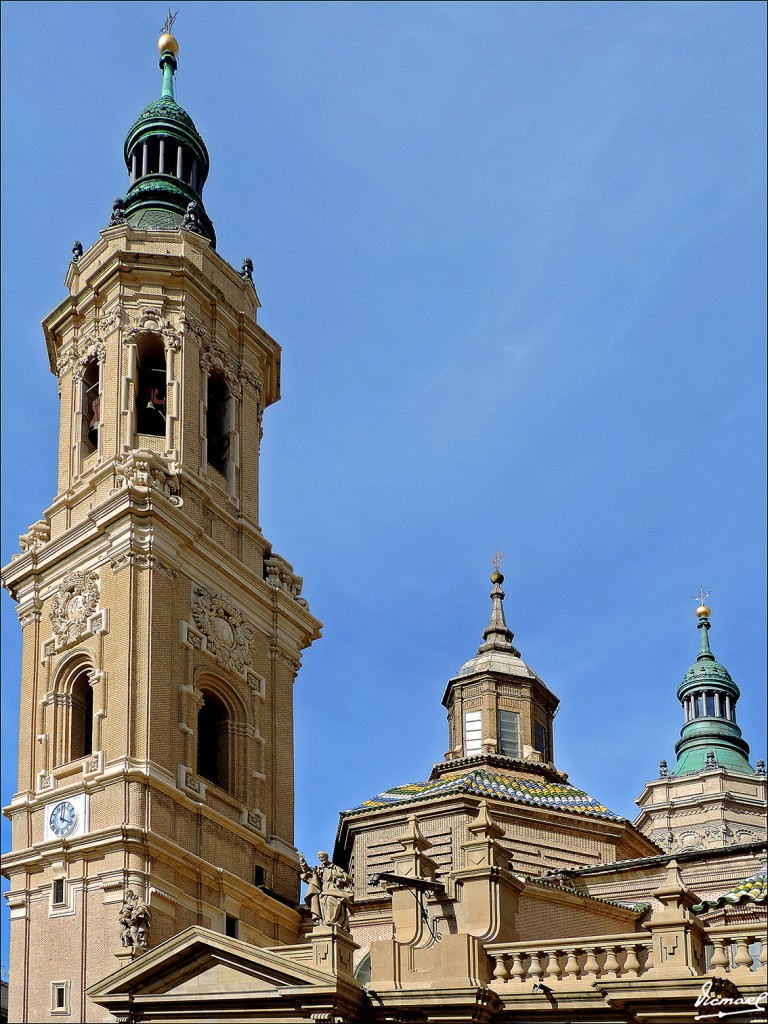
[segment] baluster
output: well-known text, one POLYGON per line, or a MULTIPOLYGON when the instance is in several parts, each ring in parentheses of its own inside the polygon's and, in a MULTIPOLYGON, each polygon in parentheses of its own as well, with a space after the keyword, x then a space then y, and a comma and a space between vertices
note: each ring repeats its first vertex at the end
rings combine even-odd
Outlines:
POLYGON ((522 955, 520 951, 515 951, 512 953, 513 963, 511 970, 511 976, 512 980, 522 983, 524 981, 526 973, 522 963, 522 955))
POLYGON ((631 944, 626 950, 626 954, 624 962, 623 973, 627 978, 634 978, 638 977, 640 969, 640 965, 637 953, 637 947, 631 944))
POLYGON ((506 961, 506 956, 502 954, 495 957, 496 961, 493 973, 493 977, 500 982, 506 983, 509 978, 509 972, 506 961))
POLYGON ((619 966, 616 951, 617 947, 610 946, 606 948, 606 957, 602 973, 602 977, 609 978, 617 978, 619 966))
POLYGON ((727 972, 730 963, 729 958, 724 949, 726 941, 724 938, 713 937, 714 951, 710 962, 715 974, 723 974, 727 972))
POLYGON ((545 977, 554 981, 558 981, 562 973, 559 963, 557 950, 551 950, 548 955, 548 960, 546 966, 545 977))
POLYGON ((759 963, 763 969, 768 965, 768 944, 764 936, 757 941, 760 941, 761 945, 759 956, 759 963))
POLYGON ((541 955, 537 950, 530 953, 530 963, 528 969, 528 977, 533 980, 534 984, 540 980, 542 974, 541 955))
POLYGON ((588 976, 592 978, 596 978, 600 970, 599 964, 596 955, 599 950, 599 947, 585 947, 586 959, 583 972, 583 976, 588 976))
POLYGON ((753 961, 752 957, 748 950, 750 942, 750 937, 745 936, 736 938, 737 950, 734 963, 738 967, 745 968, 751 971, 753 961))
POLYGON ((566 961, 564 969, 565 978, 578 978, 580 972, 575 948, 566 949, 566 961))

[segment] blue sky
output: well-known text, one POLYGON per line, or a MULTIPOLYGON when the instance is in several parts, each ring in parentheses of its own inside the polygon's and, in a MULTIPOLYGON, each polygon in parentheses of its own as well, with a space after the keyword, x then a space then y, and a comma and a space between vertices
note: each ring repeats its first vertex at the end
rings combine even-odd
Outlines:
MULTIPOLYGON (((754 758, 765 755, 764 643, 765 7, 758 3, 186 2, 174 27, 181 46, 176 93, 208 143, 212 165, 205 196, 222 256, 238 267, 244 255, 253 257, 263 325, 283 346, 282 401, 266 413, 262 456, 262 528, 305 579, 305 596, 325 627, 296 681, 297 845, 311 851, 331 845, 339 812, 389 786, 425 778, 448 746, 442 695, 447 679, 474 653, 489 615, 489 561, 497 545, 503 550, 507 617, 523 656, 563 702, 555 726, 555 761, 580 786, 631 818, 635 799, 663 756, 671 761, 682 718, 674 691, 698 648, 691 596, 703 585, 712 592, 712 647, 743 690, 738 714, 754 758)), ((108 221, 112 199, 127 188, 121 145, 134 117, 161 90, 155 43, 166 9, 156 3, 5 3, 3 10, 3 563, 55 494, 57 398, 39 322, 61 299, 72 240, 90 245, 108 221)), ((20 634, 11 601, 4 597, 3 803, 14 791, 20 634)))

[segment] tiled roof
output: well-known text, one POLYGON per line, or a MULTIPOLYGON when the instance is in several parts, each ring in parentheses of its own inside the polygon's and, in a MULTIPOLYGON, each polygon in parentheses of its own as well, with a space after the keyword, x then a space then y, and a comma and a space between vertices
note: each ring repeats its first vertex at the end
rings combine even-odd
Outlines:
POLYGON ((694 913, 700 913, 729 904, 737 904, 745 900, 750 900, 754 902, 765 902, 768 891, 766 880, 766 868, 763 868, 756 873, 737 884, 733 889, 717 898, 703 901, 692 908, 694 913))
POLYGON ((514 803, 526 804, 618 821, 627 819, 612 812, 597 800, 581 790, 567 784, 513 777, 507 774, 476 768, 463 774, 447 779, 440 779, 413 783, 391 788, 345 813, 346 814, 462 793, 505 800, 514 803))

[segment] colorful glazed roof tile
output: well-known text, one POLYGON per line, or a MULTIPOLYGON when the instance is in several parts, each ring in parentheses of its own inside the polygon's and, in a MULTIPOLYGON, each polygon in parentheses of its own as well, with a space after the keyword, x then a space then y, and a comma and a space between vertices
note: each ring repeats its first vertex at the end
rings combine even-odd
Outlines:
POLYGON ((463 774, 447 779, 440 779, 413 783, 391 788, 345 813, 348 814, 456 794, 464 793, 592 816, 613 820, 626 820, 623 816, 616 814, 585 792, 567 784, 519 778, 481 768, 476 768, 463 774))
POLYGON ((768 887, 766 879, 766 868, 763 868, 756 873, 737 884, 733 889, 717 898, 703 901, 692 908, 694 913, 700 913, 729 904, 737 904, 745 900, 756 902, 764 902, 768 893, 768 887))

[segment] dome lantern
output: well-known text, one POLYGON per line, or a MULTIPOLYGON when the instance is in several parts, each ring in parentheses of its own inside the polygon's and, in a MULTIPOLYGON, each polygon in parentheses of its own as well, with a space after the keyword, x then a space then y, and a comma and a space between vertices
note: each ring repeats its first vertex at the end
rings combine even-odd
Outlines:
POLYGON ((174 91, 174 77, 178 64, 179 43, 170 32, 174 18, 169 17, 158 42, 162 80, 161 96, 146 106, 128 132, 124 146, 124 158, 129 175, 130 185, 125 198, 126 221, 133 227, 152 230, 174 230, 184 227, 206 237, 215 248, 215 231, 203 203, 203 190, 210 166, 207 148, 190 115, 176 101, 174 91))

